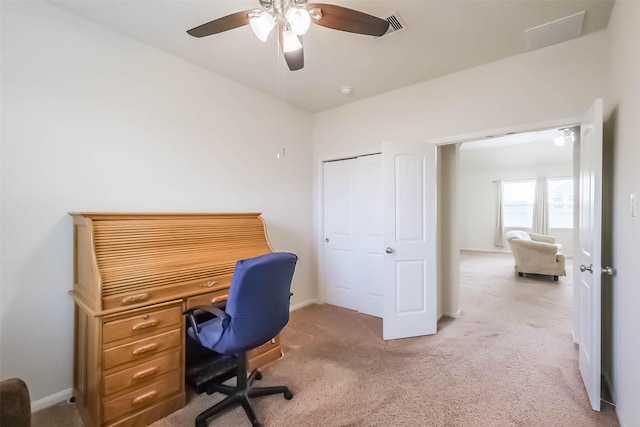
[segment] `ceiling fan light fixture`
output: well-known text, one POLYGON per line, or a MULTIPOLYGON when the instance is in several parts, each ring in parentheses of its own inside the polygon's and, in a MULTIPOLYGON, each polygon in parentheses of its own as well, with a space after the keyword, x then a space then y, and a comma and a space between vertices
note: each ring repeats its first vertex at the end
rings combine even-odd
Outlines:
POLYGON ((301 35, 305 34, 308 30, 310 26, 311 20, 309 13, 306 9, 293 7, 287 11, 286 15, 286 19, 289 24, 292 31, 297 35, 301 35))
POLYGON ((282 48, 283 52, 287 53, 296 51, 302 48, 302 45, 297 35, 291 30, 287 29, 282 31, 282 48))
POLYGON ((565 128, 567 129, 560 129, 559 131, 559 135, 554 138, 554 141, 555 145, 560 146, 564 146, 566 142, 567 143, 573 143, 575 138, 574 137, 574 133, 571 129, 565 128))
POLYGON ((252 29, 257 38, 264 42, 265 42, 269 34, 275 25, 275 21, 273 16, 269 13, 264 11, 254 11, 249 14, 249 22, 252 29))
POLYGON ((307 10, 309 14, 311 19, 316 22, 320 21, 321 18, 322 20, 322 11, 321 9, 316 7, 317 8, 312 8, 307 10))
POLYGON ((239 11, 213 20, 187 30, 188 35, 199 38, 219 33, 249 25, 254 33, 264 43, 277 23, 277 38, 287 65, 292 72, 304 68, 304 55, 301 36, 307 32, 311 23, 330 29, 365 35, 380 36, 388 30, 390 21, 357 10, 332 4, 318 3, 308 3, 308 0, 258 0, 262 8, 239 11))

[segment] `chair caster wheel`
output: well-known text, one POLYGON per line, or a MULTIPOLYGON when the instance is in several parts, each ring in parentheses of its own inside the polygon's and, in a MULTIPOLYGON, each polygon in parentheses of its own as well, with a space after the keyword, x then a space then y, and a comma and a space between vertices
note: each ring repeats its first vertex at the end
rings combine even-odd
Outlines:
POLYGON ((255 422, 257 423, 253 423, 252 426, 255 427, 263 427, 263 424, 259 422, 255 422))
POLYGON ((195 427, 207 427, 207 425, 206 421, 202 421, 196 420, 195 425, 195 427))
POLYGON ((255 380, 259 380, 258 381, 262 379, 262 373, 259 371, 258 370, 255 376, 255 380))
POLYGON ((293 398, 293 394, 289 391, 287 391, 282 394, 284 394, 284 398, 287 400, 291 400, 293 398))

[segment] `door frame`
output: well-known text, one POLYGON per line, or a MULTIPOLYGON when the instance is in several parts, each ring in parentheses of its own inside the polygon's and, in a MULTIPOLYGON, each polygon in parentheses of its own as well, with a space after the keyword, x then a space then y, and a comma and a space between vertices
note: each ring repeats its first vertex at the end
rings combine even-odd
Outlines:
MULTIPOLYGON (((546 129, 579 126, 582 120, 582 116, 572 116, 574 117, 563 118, 540 122, 536 122, 523 124, 519 124, 502 128, 498 128, 432 139, 427 142, 440 146, 457 144, 513 134, 538 131, 546 129)), ((440 285, 444 287, 450 286, 450 294, 455 300, 449 301, 450 309, 447 311, 458 312, 461 310, 459 298, 460 292, 460 284, 458 279, 456 283, 444 283, 440 285)), ((573 341, 577 344, 579 318, 574 313, 572 331, 573 341)), ((437 257, 442 256, 442 249, 439 244, 437 248, 437 257)), ((574 292, 573 305, 575 307, 577 303, 576 298, 576 292, 574 292)), ((580 153, 574 148, 573 156, 575 162, 575 156, 580 153)), ((574 279, 576 276, 576 266, 574 266, 574 279)), ((438 261, 438 268, 443 262, 438 261)), ((576 179, 574 169, 574 181, 576 179)), ((459 259, 457 267, 459 271, 459 259)), ((574 240, 576 239, 574 230, 574 240)), ((458 222, 457 227, 461 226, 458 222)), ((447 316, 446 310, 444 315, 447 316)))

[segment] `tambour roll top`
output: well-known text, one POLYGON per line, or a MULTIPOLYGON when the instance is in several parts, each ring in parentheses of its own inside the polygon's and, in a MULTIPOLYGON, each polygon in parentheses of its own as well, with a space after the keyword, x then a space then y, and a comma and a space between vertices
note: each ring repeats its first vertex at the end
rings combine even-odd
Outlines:
POLYGON ((70 213, 74 218, 75 269, 74 274, 74 298, 92 312, 113 311, 172 297, 182 297, 228 287, 235 267, 237 260, 273 252, 268 242, 264 223, 259 213, 209 214, 194 213, 170 214, 70 213))

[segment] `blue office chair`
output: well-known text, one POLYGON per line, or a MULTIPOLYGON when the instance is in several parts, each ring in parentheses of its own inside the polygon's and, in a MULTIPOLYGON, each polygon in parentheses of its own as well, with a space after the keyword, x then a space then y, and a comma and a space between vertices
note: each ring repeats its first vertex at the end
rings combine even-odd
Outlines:
POLYGON ((217 391, 229 396, 198 415, 195 422, 196 427, 206 427, 208 418, 236 404, 241 404, 253 426, 260 426, 249 398, 281 393, 288 401, 294 396, 286 386, 266 387, 253 387, 253 381, 261 379, 261 374, 256 368, 247 378, 247 352, 274 338, 288 322, 292 279, 297 259, 295 254, 278 252, 238 261, 234 272, 225 311, 215 306, 198 306, 185 311, 191 325, 188 329, 188 334, 203 346, 218 353, 226 355, 237 355, 237 382, 235 387, 219 384, 212 384, 211 392, 217 391), (195 314, 203 309, 216 317, 199 324, 195 314))

